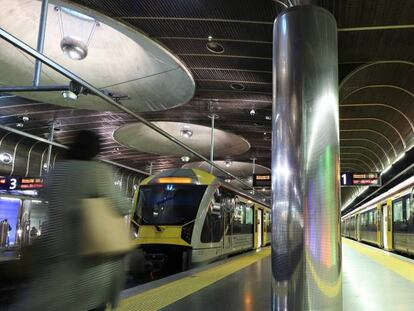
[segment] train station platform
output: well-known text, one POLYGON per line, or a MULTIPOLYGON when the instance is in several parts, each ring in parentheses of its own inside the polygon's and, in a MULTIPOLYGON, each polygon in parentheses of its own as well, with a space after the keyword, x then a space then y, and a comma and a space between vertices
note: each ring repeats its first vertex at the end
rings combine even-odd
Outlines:
MULTIPOLYGON (((178 274, 124 291, 121 305, 118 310, 240 310, 270 310, 270 290, 271 273, 270 248, 268 247, 256 252, 252 252, 210 265, 178 274)), ((412 310, 414 303, 414 260, 386 252, 382 250, 347 239, 343 239, 343 310, 361 311, 382 310, 412 310)))

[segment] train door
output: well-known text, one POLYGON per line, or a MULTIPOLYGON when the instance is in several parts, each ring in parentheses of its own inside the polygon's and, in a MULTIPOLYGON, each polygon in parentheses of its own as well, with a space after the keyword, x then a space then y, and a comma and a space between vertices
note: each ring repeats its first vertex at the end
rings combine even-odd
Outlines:
POLYGON ((260 248, 263 244, 263 211, 260 209, 258 209, 257 212, 257 248, 260 248))
POLYGON ((387 228, 388 227, 387 224, 388 223, 387 218, 387 204, 383 204, 382 207, 382 244, 384 249, 388 249, 387 228))
POLYGON ((359 241, 360 241, 360 214, 357 214, 356 217, 356 240, 359 241))
POLYGON ((383 223, 383 241, 384 249, 387 250, 392 250, 392 241, 393 237, 392 226, 392 201, 390 198, 386 203, 382 205, 383 223))
POLYGON ((382 209, 380 204, 378 204, 376 208, 376 223, 377 233, 376 235, 377 245, 381 247, 383 246, 383 239, 382 228, 383 224, 382 209))
POLYGON ((223 221, 223 254, 230 252, 232 247, 232 215, 234 208, 234 200, 229 196, 223 196, 222 199, 222 209, 223 217, 222 215, 223 221))

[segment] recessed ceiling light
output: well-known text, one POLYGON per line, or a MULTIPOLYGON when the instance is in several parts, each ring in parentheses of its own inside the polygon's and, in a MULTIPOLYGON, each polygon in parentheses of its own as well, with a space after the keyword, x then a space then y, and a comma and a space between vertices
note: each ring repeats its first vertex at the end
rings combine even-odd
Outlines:
POLYGON ((87 57, 88 51, 87 45, 81 40, 73 36, 67 36, 62 39, 60 44, 61 48, 61 49, 66 56, 73 60, 81 60, 87 57))
POLYGON ((232 83, 231 82, 230 87, 231 89, 241 91, 245 89, 245 86, 244 85, 240 83, 234 83, 236 82, 232 83))
POLYGON ((212 36, 209 36, 208 39, 208 41, 206 45, 207 50, 211 52, 212 53, 216 54, 220 54, 224 53, 224 49, 223 45, 216 41, 215 42, 212 36))
POLYGON ((23 122, 27 122, 31 119, 27 116, 22 116, 21 118, 23 122))
POLYGON ((231 167, 232 163, 233 162, 229 159, 225 161, 225 166, 227 167, 231 167))
POLYGON ((272 118, 273 117, 266 115, 268 116, 265 116, 266 121, 267 120, 271 120, 272 118))
POLYGON ((180 131, 180 135, 183 137, 188 139, 192 137, 193 133, 193 132, 188 126, 184 126, 180 131))
POLYGON ((0 161, 5 164, 11 164, 13 162, 13 158, 11 154, 7 153, 1 153, 0 156, 0 161))
POLYGON ((251 116, 254 116, 256 113, 255 109, 251 109, 249 113, 250 113, 251 116))
POLYGON ((181 159, 182 162, 189 162, 190 161, 190 157, 188 156, 182 156, 181 159))
POLYGON ((24 124, 20 122, 18 123, 16 123, 16 127, 20 128, 24 127, 24 124))

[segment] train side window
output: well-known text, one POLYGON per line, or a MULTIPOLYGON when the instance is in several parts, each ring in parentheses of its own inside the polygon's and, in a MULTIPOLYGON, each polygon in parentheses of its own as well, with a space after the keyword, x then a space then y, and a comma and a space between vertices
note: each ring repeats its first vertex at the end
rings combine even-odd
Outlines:
POLYGON ((243 232, 243 226, 245 223, 245 207, 243 203, 239 202, 237 202, 234 209, 233 218, 233 234, 242 234, 243 232))
POLYGON ((221 207, 219 204, 215 204, 215 202, 211 202, 208 208, 201 235, 200 239, 202 243, 218 242, 221 240, 223 233, 223 223, 222 218, 221 207))
POLYGON ((246 217, 246 221, 244 227, 243 233, 253 233, 253 212, 253 208, 249 206, 246 206, 245 211, 246 211, 245 215, 246 217))
POLYGON ((403 221, 403 204, 402 200, 398 200, 393 202, 393 210, 394 222, 398 222, 403 221))

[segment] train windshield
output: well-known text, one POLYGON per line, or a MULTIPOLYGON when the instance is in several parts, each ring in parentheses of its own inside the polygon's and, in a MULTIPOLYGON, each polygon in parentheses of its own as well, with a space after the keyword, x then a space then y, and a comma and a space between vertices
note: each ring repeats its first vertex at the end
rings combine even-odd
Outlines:
POLYGON ((156 185, 152 185, 140 186, 139 195, 136 212, 136 218, 140 219, 142 224, 155 225, 181 225, 186 223, 195 219, 200 202, 208 186, 180 184, 158 184, 156 185))

